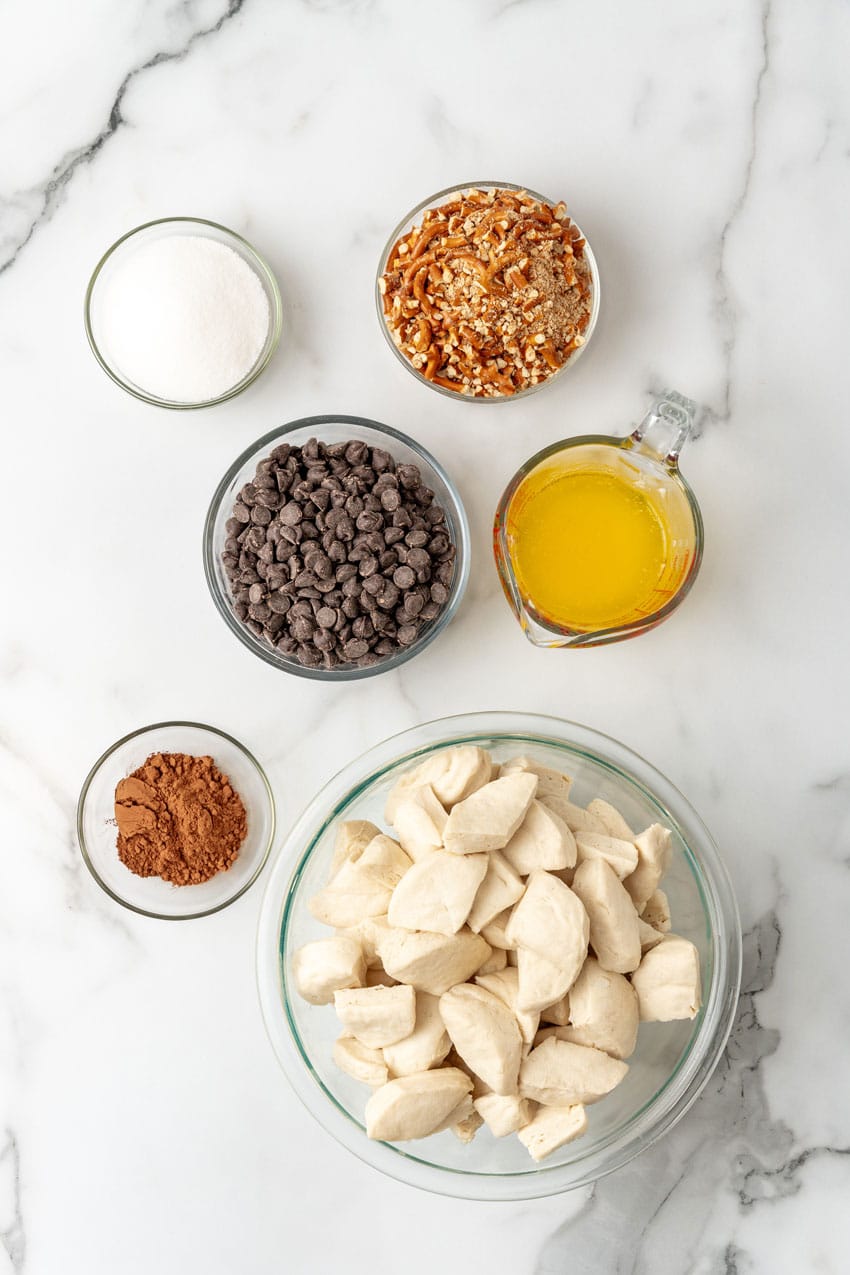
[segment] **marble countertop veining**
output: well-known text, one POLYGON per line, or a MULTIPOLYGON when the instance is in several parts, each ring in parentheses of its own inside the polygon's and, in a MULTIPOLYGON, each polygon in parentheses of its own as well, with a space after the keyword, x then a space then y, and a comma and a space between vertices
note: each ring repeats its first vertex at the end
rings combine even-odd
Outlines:
POLYGON ((838 0, 577 5, 570 0, 281 0, 9 1, 0 8, 0 370, 4 448, 4 602, 0 616, 0 1271, 24 1275, 233 1275, 487 1271, 492 1275, 844 1273, 850 1262, 850 926, 850 803, 847 381, 850 9, 838 0), (267 764, 284 826, 316 788, 363 747, 430 716, 492 707, 557 712, 612 734, 643 753, 684 791, 714 831, 737 889, 745 933, 744 991, 727 1053, 702 1098, 667 1138, 596 1188, 533 1203, 489 1206, 427 1196, 377 1176, 327 1138, 289 1091, 264 1037, 253 983, 253 945, 261 887, 218 916, 186 925, 155 923, 120 911, 90 881, 74 842, 73 813, 82 776, 106 744, 143 722, 176 716, 210 721, 241 737, 267 764), (450 466, 469 508, 475 556, 471 588, 457 621, 419 660, 371 683, 329 688, 279 676, 236 643, 211 608, 200 567, 199 534, 210 492, 234 454, 277 422, 327 410, 372 415, 414 433, 450 466), (431 190, 477 178, 516 180, 567 200, 600 259, 604 304, 592 350, 556 387, 519 405, 473 410, 422 390, 387 353, 372 314, 374 263, 395 220, 431 190), (586 652, 540 652, 525 643, 503 600, 489 555, 489 521, 505 479, 535 449, 570 432, 624 432, 665 384, 701 402, 700 428, 682 463, 705 512, 708 552, 694 593, 670 622, 642 640, 586 652), (286 294, 285 340, 269 370, 243 397, 205 414, 160 413, 120 393, 89 356, 80 317, 86 281, 97 258, 129 226, 181 212, 220 220, 245 234, 268 256, 286 294))

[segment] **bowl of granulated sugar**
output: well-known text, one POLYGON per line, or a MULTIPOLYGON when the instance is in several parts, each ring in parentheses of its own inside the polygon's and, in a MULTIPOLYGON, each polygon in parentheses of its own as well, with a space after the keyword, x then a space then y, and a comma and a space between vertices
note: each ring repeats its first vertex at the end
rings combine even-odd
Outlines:
POLYGON ((253 382, 267 365, 279 341, 282 317, 281 293, 270 267, 249 243, 229 228, 201 218, 179 217, 152 221, 127 232, 107 251, 94 270, 85 297, 85 325, 90 346, 101 367, 124 390, 147 403, 178 410, 212 406, 235 396, 253 382))

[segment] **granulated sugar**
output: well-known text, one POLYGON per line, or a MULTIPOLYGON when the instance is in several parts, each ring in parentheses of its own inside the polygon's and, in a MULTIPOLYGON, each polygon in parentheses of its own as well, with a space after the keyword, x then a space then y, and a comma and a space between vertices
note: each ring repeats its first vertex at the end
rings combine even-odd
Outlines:
POLYGON ((175 235, 152 240, 117 262, 106 282, 100 314, 101 337, 109 358, 119 372, 142 391, 159 398, 182 403, 198 403, 217 398, 243 380, 254 367, 266 341, 270 320, 269 300, 256 273, 233 249, 206 236, 175 235))

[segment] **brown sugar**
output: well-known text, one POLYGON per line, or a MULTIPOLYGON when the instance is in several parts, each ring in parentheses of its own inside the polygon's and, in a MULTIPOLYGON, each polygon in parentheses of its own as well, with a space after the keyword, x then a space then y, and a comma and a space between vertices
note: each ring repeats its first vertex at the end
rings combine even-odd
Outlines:
POLYGON ((156 876, 177 885, 200 884, 232 866, 248 830, 244 803, 210 756, 162 753, 151 755, 142 766, 118 783, 115 794, 115 815, 118 828, 118 856, 131 872, 143 877, 156 876))

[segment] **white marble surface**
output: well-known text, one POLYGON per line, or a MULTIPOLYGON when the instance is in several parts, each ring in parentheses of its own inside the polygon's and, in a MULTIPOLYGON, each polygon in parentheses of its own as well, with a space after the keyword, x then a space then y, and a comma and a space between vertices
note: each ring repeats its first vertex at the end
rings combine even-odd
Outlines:
POLYGON ((401 1272, 485 1270, 493 1274, 845 1272, 850 1261, 848 1055, 850 1048, 850 736, 847 729, 847 394, 850 13, 842 3, 578 4, 539 0, 396 0, 133 0, 9 1, 0 8, 0 371, 4 439, 0 919, 0 1271, 42 1275, 401 1272), (427 717, 490 706, 556 712, 610 732, 644 753, 683 789, 716 833, 738 892, 746 936, 745 994, 726 1060, 697 1106, 668 1139, 595 1189, 532 1204, 493 1207, 428 1197, 377 1176, 331 1142, 291 1096, 262 1033, 251 951, 261 890, 214 918, 181 926, 138 919, 112 905, 85 873, 71 827, 78 787, 92 759, 119 734, 163 716, 207 719, 242 737, 268 765, 284 826, 314 789, 364 746, 427 717), (451 467, 474 525, 474 578, 459 619, 437 644, 397 676, 330 689, 278 675, 238 645, 212 610, 200 568, 199 535, 210 490, 236 452, 286 418, 331 409, 375 416, 415 433, 451 467), (564 433, 624 430, 665 382, 704 403, 701 434, 683 460, 706 514, 707 556, 693 596, 670 623, 638 641, 590 652, 540 652, 525 643, 500 594, 488 547, 490 516, 504 481, 523 457, 564 433), (371 291, 375 260, 396 217, 435 188, 478 177, 513 179, 567 199, 599 257, 606 297, 592 351, 557 387, 519 405, 474 409, 424 391, 392 360, 376 328, 371 291), (247 234, 273 262, 288 300, 285 345, 261 381, 239 400, 204 414, 169 415, 130 400, 104 377, 87 350, 80 315, 87 276, 104 247, 134 223, 179 212, 216 218, 247 234))

